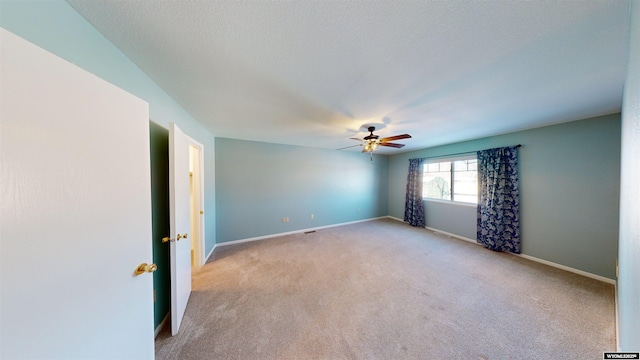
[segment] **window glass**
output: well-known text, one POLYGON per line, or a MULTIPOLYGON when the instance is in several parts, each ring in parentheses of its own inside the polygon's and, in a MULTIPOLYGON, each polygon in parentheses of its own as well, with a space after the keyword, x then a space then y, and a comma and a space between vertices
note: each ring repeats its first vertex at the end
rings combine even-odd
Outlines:
POLYGON ((451 200, 451 162, 439 162, 435 163, 429 163, 424 165, 423 184, 423 197, 438 199, 451 200))
POLYGON ((462 160, 454 161, 453 186, 453 200, 456 201, 472 203, 477 203, 478 190, 477 161, 476 159, 468 159, 466 160, 462 160))
POLYGON ((477 171, 477 159, 467 157, 443 161, 437 161, 424 163, 423 168, 423 197, 433 199, 454 201, 470 203, 477 203, 478 186, 477 171))

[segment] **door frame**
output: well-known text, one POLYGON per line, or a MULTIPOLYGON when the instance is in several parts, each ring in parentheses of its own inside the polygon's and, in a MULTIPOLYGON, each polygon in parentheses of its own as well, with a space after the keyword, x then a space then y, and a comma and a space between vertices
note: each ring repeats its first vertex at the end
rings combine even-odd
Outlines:
POLYGON ((193 164, 193 171, 194 187, 196 192, 196 196, 198 200, 199 209, 195 219, 197 230, 197 239, 192 236, 194 247, 194 267, 199 267, 204 265, 205 247, 204 243, 205 235, 204 212, 204 146, 200 143, 187 135, 190 150, 189 155, 190 164, 193 164), (193 148, 194 152, 191 151, 193 148))
MULTIPOLYGON (((162 175, 166 176, 166 182, 163 190, 167 197, 166 208, 166 212, 163 219, 155 219, 155 221, 162 222, 166 225, 166 232, 161 230, 154 239, 159 242, 162 237, 170 235, 169 222, 170 224, 169 205, 169 164, 170 160, 168 147, 169 143, 169 130, 166 126, 160 125, 151 120, 150 124, 156 124, 158 129, 162 129, 163 133, 157 140, 165 142, 164 157, 158 159, 159 162, 158 167, 162 168, 166 171, 162 175)), ((162 253, 166 258, 166 269, 160 269, 153 275, 163 275, 159 281, 167 284, 165 288, 159 289, 158 296, 166 302, 166 311, 164 305, 159 311, 165 311, 163 319, 157 324, 154 335, 157 336, 171 319, 171 275, 169 269, 170 265, 168 244, 163 243, 160 247, 165 248, 162 253)), ((184 132, 189 148, 189 161, 191 167, 191 147, 197 152, 197 164, 194 175, 199 181, 199 201, 200 209, 204 211, 204 146, 184 132)), ((198 216, 199 226, 199 238, 195 245, 194 254, 195 264, 200 266, 204 265, 204 250, 205 228, 203 216, 198 216), (198 251, 202 255, 198 256, 198 251)), ((158 302, 154 302, 154 312, 159 304, 158 302)), ((155 204, 153 208, 160 206, 160 204, 155 204)))

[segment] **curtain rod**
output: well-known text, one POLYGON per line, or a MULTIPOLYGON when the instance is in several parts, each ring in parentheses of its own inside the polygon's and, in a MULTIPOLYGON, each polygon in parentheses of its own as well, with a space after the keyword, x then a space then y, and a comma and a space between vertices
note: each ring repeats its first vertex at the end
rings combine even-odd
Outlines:
MULTIPOLYGON (((454 156, 463 155, 474 154, 478 152, 476 151, 468 151, 470 152, 465 152, 450 154, 441 155, 437 156, 425 157, 421 159, 424 159, 443 158, 454 156)), ((514 147, 518 148, 522 146, 521 144, 519 144, 510 147, 514 147)))

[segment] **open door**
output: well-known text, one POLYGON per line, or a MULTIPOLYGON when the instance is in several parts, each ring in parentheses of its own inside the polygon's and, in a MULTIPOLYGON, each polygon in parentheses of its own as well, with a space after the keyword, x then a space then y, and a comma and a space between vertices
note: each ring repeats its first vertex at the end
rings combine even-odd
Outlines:
POLYGON ((1 339, 0 358, 63 359, 154 359, 153 308, 152 264, 140 265, 151 262, 151 212, 148 103, 5 30, 0 28, 1 55, 0 132, 0 227, 1 339))
POLYGON ((191 220, 191 244, 193 252, 192 263, 192 268, 198 268, 204 265, 204 253, 205 249, 204 244, 205 233, 204 220, 204 190, 203 186, 204 180, 204 149, 203 145, 190 138, 190 161, 191 183, 191 196, 190 200, 191 220))
POLYGON ((170 123, 169 130, 169 168, 170 208, 170 253, 171 275, 171 329, 172 335, 177 335, 191 292, 191 244, 188 234, 190 227, 190 185, 189 162, 189 139, 174 123, 170 123))

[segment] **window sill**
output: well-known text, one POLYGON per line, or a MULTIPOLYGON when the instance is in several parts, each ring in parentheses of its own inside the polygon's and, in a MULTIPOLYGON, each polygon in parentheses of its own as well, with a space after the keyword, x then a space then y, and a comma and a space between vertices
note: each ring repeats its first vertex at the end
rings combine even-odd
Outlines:
POLYGON ((473 203, 460 202, 458 201, 442 200, 427 198, 423 197, 423 201, 449 205, 467 207, 477 208, 477 204, 473 203))

